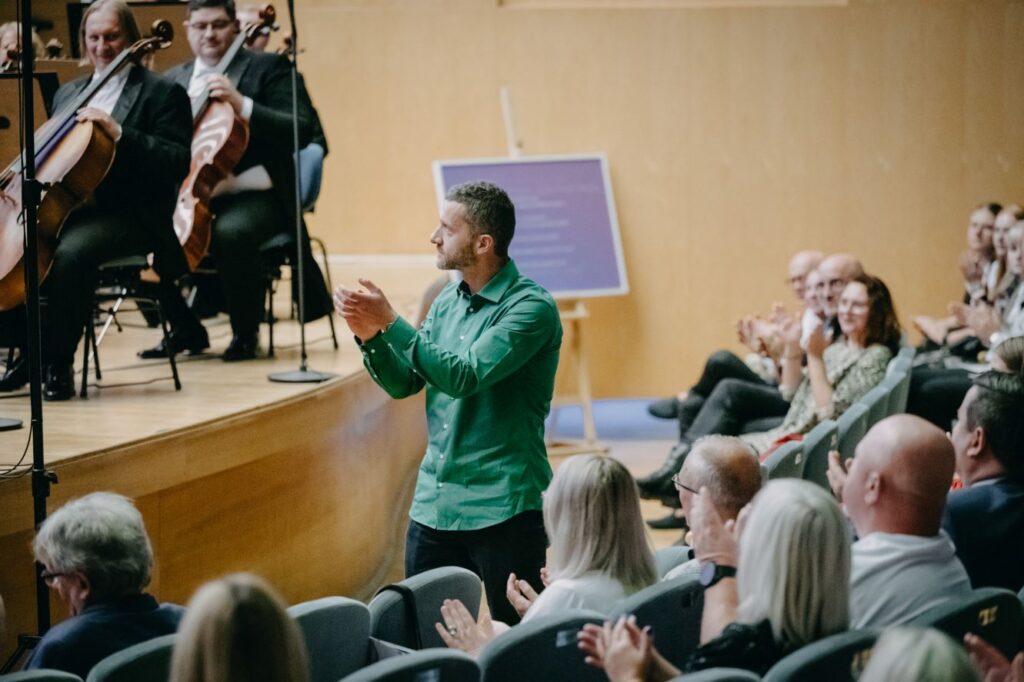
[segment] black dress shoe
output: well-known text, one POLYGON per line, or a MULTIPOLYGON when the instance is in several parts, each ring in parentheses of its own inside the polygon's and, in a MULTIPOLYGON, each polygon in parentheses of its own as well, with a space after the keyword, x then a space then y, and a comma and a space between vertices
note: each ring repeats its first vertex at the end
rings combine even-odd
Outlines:
MULTIPOLYGON (((211 347, 206 329, 200 326, 197 330, 187 333, 176 331, 170 332, 169 337, 176 354, 184 352, 190 355, 198 354, 211 347)), ((140 351, 136 354, 143 359, 160 359, 168 357, 165 341, 161 339, 157 345, 151 348, 140 351)))
POLYGON ((29 365, 26 357, 21 355, 9 365, 0 381, 0 392, 8 392, 16 390, 24 386, 29 381, 29 365))
POLYGON ((675 497, 674 488, 671 479, 680 469, 690 449, 690 443, 681 440, 673 446, 664 464, 657 470, 651 474, 637 480, 640 496, 645 499, 665 499, 675 497))
POLYGON ((256 358, 259 348, 259 341, 258 334, 249 334, 245 335, 234 335, 231 341, 222 356, 222 360, 226 362, 233 362, 247 360, 256 358))
POLYGON ((45 385, 43 396, 46 401, 63 401, 71 399, 74 394, 74 377, 73 366, 69 364, 52 364, 47 367, 45 385))
POLYGON ((649 414, 657 418, 666 419, 674 419, 678 417, 680 402, 676 397, 671 397, 652 402, 647 408, 649 414))

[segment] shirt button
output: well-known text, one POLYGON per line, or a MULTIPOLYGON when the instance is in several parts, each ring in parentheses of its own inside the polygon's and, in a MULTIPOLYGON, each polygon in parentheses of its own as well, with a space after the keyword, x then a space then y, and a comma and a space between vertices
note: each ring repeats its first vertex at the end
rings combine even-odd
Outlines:
POLYGON ((375 353, 375 349, 371 349, 370 352, 371 353, 375 353))
POLYGON ((445 455, 443 453, 439 455, 439 459, 443 460, 445 457, 445 455))
POLYGON ((475 309, 471 307, 468 310, 469 313, 471 313, 475 312, 475 309))
POLYGON ((441 482, 440 481, 437 485, 438 489, 443 488, 443 483, 441 482))
POLYGON ((448 425, 446 422, 444 425, 443 423, 443 428, 446 429, 448 429, 448 425))
POLYGON ((465 336, 464 335, 460 335, 460 340, 464 340, 465 338, 465 336))

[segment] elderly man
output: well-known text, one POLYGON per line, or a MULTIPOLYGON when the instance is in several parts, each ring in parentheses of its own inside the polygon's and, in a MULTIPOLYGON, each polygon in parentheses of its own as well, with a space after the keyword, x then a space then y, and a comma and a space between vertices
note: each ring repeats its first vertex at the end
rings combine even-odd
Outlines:
POLYGON ((1005 373, 989 372, 978 376, 964 399, 952 428, 951 439, 956 456, 956 468, 966 488, 949 494, 942 526, 955 543, 957 555, 964 565, 974 587, 1001 587, 1017 592, 1024 586, 1024 503, 1024 381, 1019 377, 1005 373))
POLYGON ((830 455, 829 479, 859 537, 852 547, 851 586, 851 628, 884 627, 904 623, 949 600, 968 596, 972 589, 967 573, 955 554, 955 548, 940 524, 954 469, 953 447, 943 432, 922 419, 908 415, 897 415, 881 421, 870 430, 858 445, 848 471, 844 473, 837 452, 830 455))
POLYGON ((27 665, 28 669, 45 668, 66 671, 85 679, 94 665, 104 658, 125 648, 155 637, 175 632, 184 611, 183 607, 167 604, 161 605, 150 595, 143 592, 151 577, 153 554, 141 515, 129 499, 112 493, 94 493, 68 503, 51 515, 41 527, 33 543, 34 558, 44 566, 43 578, 67 606, 71 618, 50 629, 36 646, 27 665))
MULTIPOLYGON (((677 491, 683 514, 689 522, 693 517, 692 510, 696 495, 703 487, 710 496, 711 503, 723 521, 734 520, 760 489, 762 483, 760 466, 750 447, 740 439, 735 437, 713 435, 700 439, 693 447, 677 475, 672 479, 677 491)), ((700 574, 701 567, 696 558, 671 569, 663 578, 667 580, 684 575, 700 574)))

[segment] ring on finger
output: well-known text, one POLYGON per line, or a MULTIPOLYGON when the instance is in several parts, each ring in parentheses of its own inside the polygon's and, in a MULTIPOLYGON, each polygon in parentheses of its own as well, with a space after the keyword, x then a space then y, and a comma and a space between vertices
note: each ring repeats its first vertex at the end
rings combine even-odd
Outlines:
POLYGON ((449 625, 447 629, 450 635, 455 636, 458 634, 458 628, 453 625, 449 625))

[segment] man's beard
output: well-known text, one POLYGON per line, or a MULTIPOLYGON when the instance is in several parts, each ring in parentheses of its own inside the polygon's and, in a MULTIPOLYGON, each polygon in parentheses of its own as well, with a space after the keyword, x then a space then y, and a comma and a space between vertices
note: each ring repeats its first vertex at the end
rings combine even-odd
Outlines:
POLYGON ((438 268, 444 270, 458 270, 475 264, 476 258, 472 244, 467 245, 455 253, 450 255, 443 252, 439 252, 438 268))

